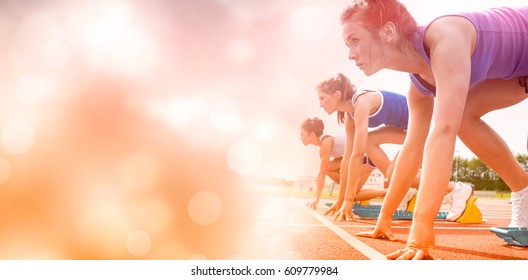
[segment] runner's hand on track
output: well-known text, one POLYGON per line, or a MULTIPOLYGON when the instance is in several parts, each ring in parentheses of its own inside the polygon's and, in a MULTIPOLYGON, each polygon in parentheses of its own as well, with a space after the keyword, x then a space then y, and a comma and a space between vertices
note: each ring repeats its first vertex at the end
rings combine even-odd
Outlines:
POLYGON ((339 221, 355 221, 354 216, 352 212, 353 206, 353 202, 352 204, 348 203, 345 202, 345 203, 341 208, 335 215, 334 220, 339 221))
POLYGON ((435 260, 436 258, 434 255, 433 248, 419 248, 411 246, 409 246, 404 248, 390 254, 386 255, 387 259, 392 260, 435 260))
POLYGON ((332 215, 338 211, 341 207, 341 204, 343 203, 336 202, 323 214, 326 215, 332 215))
POLYGON ((316 210, 318 202, 319 202, 319 200, 315 198, 313 198, 313 199, 309 201, 306 205, 309 209, 316 210))
POLYGON ((387 222, 382 221, 384 220, 379 219, 374 229, 370 231, 368 231, 356 233, 357 236, 373 238, 381 238, 385 237, 391 241, 395 241, 399 239, 397 238, 396 238, 392 232, 391 227, 391 221, 387 222))

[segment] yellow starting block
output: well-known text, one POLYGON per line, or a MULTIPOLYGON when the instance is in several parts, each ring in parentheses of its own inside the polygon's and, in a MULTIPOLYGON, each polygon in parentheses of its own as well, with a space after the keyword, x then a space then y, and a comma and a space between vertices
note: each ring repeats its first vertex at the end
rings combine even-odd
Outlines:
POLYGON ((369 200, 361 200, 363 201, 359 201, 359 204, 363 206, 367 206, 371 204, 370 203, 369 200))
POLYGON ((456 222, 463 223, 482 223, 482 215, 479 208, 477 207, 475 203, 478 197, 472 196, 467 200, 466 204, 466 208, 462 215, 456 220, 456 222))
POLYGON ((406 210, 412 212, 414 212, 414 210, 416 202, 418 192, 415 193, 415 194, 408 203, 407 206, 406 210))
MULTIPOLYGON (((457 222, 466 224, 473 223, 481 223, 483 222, 482 217, 482 215, 479 208, 477 207, 475 203, 477 199, 478 198, 472 195, 467 201, 466 204, 466 208, 462 214, 456 221, 457 222)), ((408 202, 407 209, 405 210, 413 212, 415 207, 416 202, 417 192, 416 195, 408 202)))

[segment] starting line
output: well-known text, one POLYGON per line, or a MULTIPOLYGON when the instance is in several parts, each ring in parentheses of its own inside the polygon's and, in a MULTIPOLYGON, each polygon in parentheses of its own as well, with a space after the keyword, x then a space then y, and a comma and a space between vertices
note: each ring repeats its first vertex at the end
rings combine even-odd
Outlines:
POLYGON ((323 217, 319 214, 313 211, 307 210, 313 217, 319 221, 333 232, 358 251, 368 258, 372 260, 386 260, 385 256, 359 240, 341 228, 337 226, 323 217))

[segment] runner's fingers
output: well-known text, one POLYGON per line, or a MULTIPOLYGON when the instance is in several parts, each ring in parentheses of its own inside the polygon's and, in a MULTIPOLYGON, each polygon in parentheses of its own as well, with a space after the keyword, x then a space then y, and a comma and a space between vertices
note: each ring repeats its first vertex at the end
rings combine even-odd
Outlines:
POLYGON ((373 231, 365 231, 367 232, 362 232, 356 233, 357 236, 364 237, 374 238, 374 234, 373 231))
MULTIPOLYGON (((374 229, 370 231, 360 232, 356 234, 358 236, 372 238, 379 238, 386 237, 386 235, 382 232, 375 229, 374 229)), ((393 238, 394 238, 392 234, 393 233, 389 233, 393 238)))
POLYGON ((411 249, 407 249, 406 252, 405 252, 398 257, 397 260, 410 260, 414 258, 416 254, 416 251, 411 249))
POLYGON ((385 236, 387 238, 391 241, 395 241, 398 240, 391 231, 387 231, 389 232, 385 232, 381 234, 381 236, 385 236))
POLYGON ((421 260, 425 259, 425 252, 422 250, 417 250, 417 252, 416 253, 412 259, 413 260, 421 260))
POLYGON ((392 253, 386 255, 387 259, 389 259, 393 260, 397 259, 406 252, 406 249, 402 249, 398 250, 392 253))

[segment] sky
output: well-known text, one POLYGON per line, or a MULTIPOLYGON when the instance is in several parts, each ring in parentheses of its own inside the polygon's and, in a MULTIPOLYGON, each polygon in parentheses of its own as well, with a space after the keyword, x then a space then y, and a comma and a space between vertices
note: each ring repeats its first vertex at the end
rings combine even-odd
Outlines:
MULTIPOLYGON (((348 58, 338 19, 340 13, 351 1, 305 0, 151 0, 111 0, 77 1, 58 0, 28 1, 5 0, 0 2, 0 170, 0 212, 0 225, 10 225, 11 230, 0 233, 1 258, 134 258, 191 258, 208 246, 207 235, 200 226, 213 224, 229 245, 232 232, 226 229, 237 225, 215 222, 250 206, 243 198, 245 182, 248 177, 274 177, 290 179, 316 175, 319 163, 317 146, 304 147, 299 139, 300 125, 305 118, 319 117, 326 123, 325 133, 335 135, 345 133, 333 116, 328 116, 319 106, 315 88, 318 83, 341 72, 349 77, 359 89, 385 89, 405 94, 410 83, 407 74, 384 70, 367 78, 348 58), (181 241, 190 236, 204 236, 188 243, 182 248, 181 241), (213 206, 217 211, 203 212, 203 205, 213 206), (180 248, 175 256, 169 252, 171 247, 180 248), (161 217, 154 222, 146 217, 161 217)), ((514 153, 526 153, 528 101, 483 117, 504 139, 514 153)), ((460 0, 402 0, 421 25, 441 14, 504 5, 504 1, 460 0)), ((456 149, 459 156, 472 157, 471 153, 458 141, 456 149)), ((388 155, 394 155, 399 146, 385 146, 388 155)), ((508 1, 508 5, 517 6, 526 1, 508 1)), ((208 256, 220 258, 226 257, 215 251, 208 256)))

